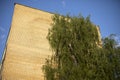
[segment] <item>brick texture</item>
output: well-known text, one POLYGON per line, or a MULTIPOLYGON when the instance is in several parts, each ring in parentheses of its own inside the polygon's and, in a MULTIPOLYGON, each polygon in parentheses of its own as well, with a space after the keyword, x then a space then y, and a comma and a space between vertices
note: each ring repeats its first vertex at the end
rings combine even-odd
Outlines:
POLYGON ((12 21, 12 23, 8 39, 6 49, 6 53, 4 62, 3 67, 2 76, 2 80, 43 80, 43 73, 41 69, 43 64, 44 64, 45 60, 45 58, 51 55, 52 54, 50 49, 49 44, 46 38, 48 31, 48 29, 52 26, 50 26, 52 22, 51 18, 53 14, 39 10, 24 6, 23 5, 15 4, 14 13, 12 21))

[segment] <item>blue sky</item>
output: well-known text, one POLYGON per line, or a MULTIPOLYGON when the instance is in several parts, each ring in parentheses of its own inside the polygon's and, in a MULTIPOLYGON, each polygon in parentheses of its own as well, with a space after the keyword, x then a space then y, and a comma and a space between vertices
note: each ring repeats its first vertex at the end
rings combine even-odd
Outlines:
POLYGON ((56 12, 61 14, 64 15, 68 14, 76 16, 80 14, 81 14, 85 17, 89 15, 91 15, 91 21, 95 24, 100 26, 101 33, 102 37, 103 37, 107 36, 111 34, 115 34, 120 35, 120 0, 0 0, 0 60, 1 60, 4 49, 7 39, 9 31, 11 25, 12 19, 14 8, 14 3, 18 3, 21 4, 35 8, 49 12, 56 13, 56 12))

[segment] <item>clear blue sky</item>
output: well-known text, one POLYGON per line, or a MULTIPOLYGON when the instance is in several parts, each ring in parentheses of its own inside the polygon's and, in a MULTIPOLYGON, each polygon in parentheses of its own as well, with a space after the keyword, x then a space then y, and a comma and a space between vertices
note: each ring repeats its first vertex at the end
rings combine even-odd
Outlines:
POLYGON ((90 13, 91 17, 91 21, 95 24, 100 26, 101 33, 102 37, 108 36, 110 34, 120 34, 120 0, 0 0, 0 60, 1 60, 4 49, 6 43, 9 30, 11 25, 13 12, 14 10, 14 3, 18 3, 21 4, 35 8, 46 11, 54 13, 56 13, 56 12, 64 15, 68 13, 71 15, 75 15, 76 17, 79 13, 81 14, 85 17, 89 15, 90 13))

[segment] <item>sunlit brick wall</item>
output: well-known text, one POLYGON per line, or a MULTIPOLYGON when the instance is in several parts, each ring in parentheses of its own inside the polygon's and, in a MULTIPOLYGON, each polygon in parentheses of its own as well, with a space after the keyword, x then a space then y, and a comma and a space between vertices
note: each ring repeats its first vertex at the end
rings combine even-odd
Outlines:
POLYGON ((50 48, 48 42, 46 38, 48 32, 48 28, 52 27, 50 26, 51 22, 52 22, 51 17, 53 14, 35 9, 24 6, 17 4, 15 4, 14 13, 11 27, 10 32, 7 43, 5 60, 4 61, 2 75, 2 80, 43 80, 43 74, 41 69, 43 64, 44 64, 46 56, 47 58, 49 54, 50 56, 51 54, 50 48))
MULTIPOLYGON (((46 38, 48 31, 49 28, 51 28, 52 19, 51 18, 53 14, 39 10, 24 6, 23 5, 15 4, 14 13, 12 21, 12 23, 8 39, 6 45, 6 50, 5 54, 6 54, 3 62, 2 73, 2 80, 43 80, 44 78, 44 76, 41 68, 45 61, 45 57, 46 58, 52 54, 52 52, 50 49, 49 43, 48 42, 46 38)), ((97 28, 98 32, 98 33, 100 37, 100 32, 98 26, 97 28)), ((100 41, 102 40, 100 39, 99 39, 100 41)))

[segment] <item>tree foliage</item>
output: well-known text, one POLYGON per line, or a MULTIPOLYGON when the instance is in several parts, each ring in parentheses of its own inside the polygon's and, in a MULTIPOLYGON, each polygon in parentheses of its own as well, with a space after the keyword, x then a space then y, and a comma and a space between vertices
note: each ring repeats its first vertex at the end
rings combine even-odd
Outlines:
POLYGON ((52 27, 49 31, 47 38, 50 44, 53 54, 51 57, 46 59, 46 62, 44 66, 43 65, 43 70, 45 75, 45 79, 48 80, 116 80, 120 79, 120 49, 116 48, 114 43, 115 43, 114 39, 109 38, 105 38, 103 41, 103 43, 102 48, 99 47, 97 43, 99 43, 99 37, 98 32, 96 27, 90 20, 89 16, 85 18, 83 16, 71 17, 69 15, 65 16, 61 16, 57 14, 56 13, 53 17, 53 22, 52 27))

